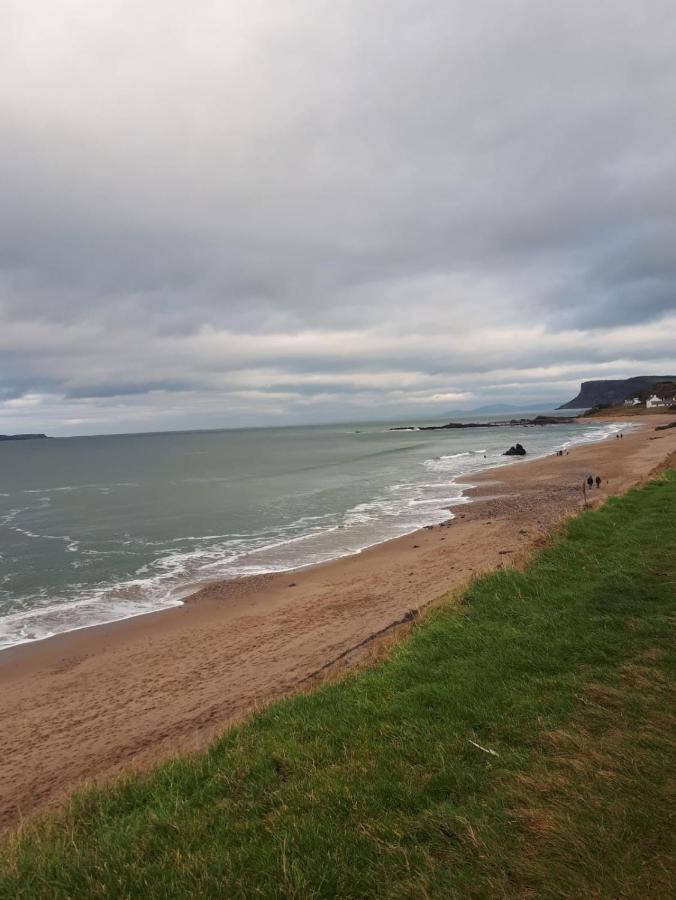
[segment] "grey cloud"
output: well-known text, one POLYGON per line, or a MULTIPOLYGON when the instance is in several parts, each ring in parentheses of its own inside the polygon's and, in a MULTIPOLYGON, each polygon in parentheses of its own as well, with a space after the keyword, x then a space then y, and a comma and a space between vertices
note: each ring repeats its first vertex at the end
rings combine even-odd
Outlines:
POLYGON ((332 413, 348 415, 357 396, 363 409, 472 389, 503 397, 526 389, 506 372, 548 370, 536 384, 542 398, 566 399, 569 384, 602 371, 631 374, 675 358, 667 340, 676 312, 676 106, 676 30, 670 4, 540 2, 521 0, 474 5, 446 0, 251 2, 240 4, 93 0, 75 14, 43 0, 5 4, 0 21, 0 396, 45 395, 34 413, 36 425, 48 406, 65 418, 84 402, 103 424, 129 421, 111 404, 126 401, 130 415, 176 424, 156 393, 197 394, 205 424, 228 402, 250 404, 249 416, 266 419, 268 395, 287 417, 327 412, 324 392, 336 397, 332 413), (372 373, 399 371, 401 387, 373 386, 372 373), (407 383, 421 374, 430 380, 424 396, 407 383), (287 336, 311 331, 318 336, 294 347, 287 336), (252 371, 274 370, 276 388, 252 371), (229 336, 206 342, 204 329, 229 336), (248 402, 236 393, 252 387, 248 402))
POLYGON ((128 397, 136 395, 145 395, 156 391, 175 392, 182 392, 189 391, 193 386, 184 382, 174 382, 167 380, 156 382, 143 382, 131 384, 118 383, 107 385, 83 385, 65 390, 65 396, 72 399, 95 398, 113 398, 128 397))

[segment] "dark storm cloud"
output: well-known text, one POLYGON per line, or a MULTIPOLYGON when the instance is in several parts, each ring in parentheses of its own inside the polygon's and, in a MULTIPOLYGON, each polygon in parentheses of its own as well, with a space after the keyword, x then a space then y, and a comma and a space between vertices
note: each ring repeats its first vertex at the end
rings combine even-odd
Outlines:
POLYGON ((220 423, 223 413, 235 421, 360 415, 398 409, 436 410, 497 399, 567 399, 582 377, 614 377, 676 367, 672 337, 676 323, 676 32, 670 3, 498 1, 479 5, 437 0, 311 2, 185 3, 12 0, 0 12, 0 425, 48 422, 64 431, 220 423))

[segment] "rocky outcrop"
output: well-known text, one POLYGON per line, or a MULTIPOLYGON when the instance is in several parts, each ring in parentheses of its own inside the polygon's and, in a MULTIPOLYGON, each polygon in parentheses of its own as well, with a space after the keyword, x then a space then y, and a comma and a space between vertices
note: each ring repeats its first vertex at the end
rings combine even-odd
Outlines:
POLYGON ((676 420, 669 423, 663 425, 657 426, 656 425, 655 431, 659 431, 666 430, 673 428, 676 428, 676 420))
POLYGON ((471 423, 459 422, 451 422, 443 425, 427 426, 405 426, 391 427, 389 431, 421 431, 462 429, 508 427, 523 427, 552 425, 571 424, 577 421, 575 417, 563 416, 549 416, 539 415, 532 418, 524 418, 490 422, 471 423))
POLYGON ((508 424, 512 426, 538 426, 549 425, 572 424, 576 422, 576 418, 568 416, 550 416, 538 415, 531 419, 512 419, 508 424))
POLYGON ((523 446, 519 443, 517 443, 511 447, 503 453, 503 455, 516 456, 524 456, 528 453, 523 446))

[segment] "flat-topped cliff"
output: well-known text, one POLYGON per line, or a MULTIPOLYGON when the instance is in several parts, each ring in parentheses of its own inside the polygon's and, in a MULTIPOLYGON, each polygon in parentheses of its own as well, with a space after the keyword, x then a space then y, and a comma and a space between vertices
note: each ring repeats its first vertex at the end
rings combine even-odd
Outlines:
POLYGON ((625 399, 638 395, 659 383, 676 381, 676 376, 637 376, 631 378, 615 380, 595 380, 582 382, 580 391, 576 397, 560 406, 559 409, 579 409, 590 408, 601 405, 621 405, 625 399))

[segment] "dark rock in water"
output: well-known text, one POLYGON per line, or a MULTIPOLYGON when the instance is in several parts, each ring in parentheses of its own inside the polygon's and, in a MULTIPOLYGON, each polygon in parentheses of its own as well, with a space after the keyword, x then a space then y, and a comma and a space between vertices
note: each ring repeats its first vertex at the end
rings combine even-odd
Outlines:
POLYGON ((549 425, 570 424, 576 422, 576 418, 567 416, 552 416, 538 415, 530 419, 511 419, 509 425, 549 425))
POLYGON ((527 452, 523 446, 519 442, 508 449, 503 455, 525 456, 527 452))

